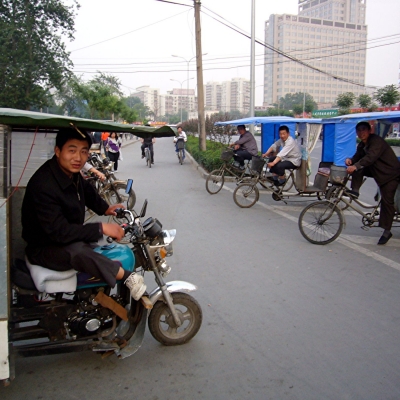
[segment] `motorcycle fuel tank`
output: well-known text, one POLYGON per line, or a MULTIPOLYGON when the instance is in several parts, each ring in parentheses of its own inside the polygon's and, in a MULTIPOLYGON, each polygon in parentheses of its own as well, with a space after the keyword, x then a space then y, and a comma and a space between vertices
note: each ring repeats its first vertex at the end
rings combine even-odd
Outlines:
POLYGON ((121 262, 123 269, 129 271, 133 272, 135 267, 135 259, 134 255, 132 251, 128 246, 114 243, 105 245, 94 248, 94 251, 103 255, 112 260, 121 262))

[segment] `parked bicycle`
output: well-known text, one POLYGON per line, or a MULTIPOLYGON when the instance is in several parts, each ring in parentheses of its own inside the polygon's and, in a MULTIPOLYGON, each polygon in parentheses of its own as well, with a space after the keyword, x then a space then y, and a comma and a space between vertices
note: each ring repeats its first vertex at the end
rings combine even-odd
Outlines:
POLYGON ((225 177, 233 177, 238 185, 246 179, 250 179, 251 175, 251 171, 247 162, 245 169, 242 170, 235 167, 232 162, 234 154, 234 149, 228 148, 221 153, 221 158, 224 162, 221 167, 210 172, 206 180, 206 190, 211 194, 217 194, 221 190, 223 186, 225 181, 225 177))
MULTIPOLYGON (((379 215, 380 199, 375 205, 368 205, 364 203, 357 198, 348 193, 348 189, 346 185, 349 179, 345 166, 341 175, 337 172, 339 167, 336 167, 335 177, 331 171, 330 180, 334 185, 327 192, 327 200, 313 202, 304 208, 299 217, 298 223, 299 229, 303 237, 311 243, 322 245, 330 243, 339 237, 345 225, 345 219, 343 211, 349 207, 362 217, 362 229, 368 230, 379 222, 379 215)), ((400 223, 400 215, 397 211, 394 217, 394 222, 400 223)))

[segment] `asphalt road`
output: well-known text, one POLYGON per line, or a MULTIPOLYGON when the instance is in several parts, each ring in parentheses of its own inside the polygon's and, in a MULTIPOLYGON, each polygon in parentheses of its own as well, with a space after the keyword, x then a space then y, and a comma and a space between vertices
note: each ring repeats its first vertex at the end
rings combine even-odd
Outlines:
MULTIPOLYGON (((147 330, 141 350, 131 357, 122 361, 113 356, 103 359, 97 354, 89 352, 16 360, 16 378, 8 388, 0 388, 0 396, 2 400, 14 399, 156 399, 308 399, 400 399, 400 256, 400 229, 394 229, 394 236, 385 247, 375 245, 381 234, 380 228, 362 231, 360 218, 346 213, 347 227, 337 241, 325 246, 312 245, 303 239, 297 227, 297 219, 301 210, 308 202, 296 197, 287 204, 273 201, 268 193, 261 194, 259 202, 250 209, 239 209, 232 200, 233 183, 229 183, 219 194, 211 196, 205 191, 205 181, 187 159, 183 166, 178 164, 171 138, 157 139, 155 147, 155 165, 150 170, 140 158, 139 142, 124 148, 124 158, 117 176, 123 179, 133 178, 138 211, 146 197, 149 203, 146 215, 158 218, 166 229, 177 228, 173 257, 168 260, 173 269, 168 280, 186 280, 199 286, 194 295, 203 308, 204 318, 201 330, 189 344, 177 347, 164 347, 154 340, 147 330)), ((156 285, 147 272, 145 278, 150 289, 156 285)))

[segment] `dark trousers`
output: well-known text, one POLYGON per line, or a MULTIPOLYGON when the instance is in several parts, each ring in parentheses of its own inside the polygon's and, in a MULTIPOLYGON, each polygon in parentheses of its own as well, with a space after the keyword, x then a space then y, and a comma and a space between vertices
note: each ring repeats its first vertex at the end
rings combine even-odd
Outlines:
POLYGON ((110 161, 114 162, 114 171, 116 171, 118 170, 118 166, 119 152, 115 153, 114 153, 110 151, 108 152, 108 156, 110 160, 110 161))
POLYGON ((85 272, 97 278, 104 280, 109 286, 114 287, 116 282, 116 276, 120 268, 120 264, 94 251, 92 246, 88 243, 82 242, 77 242, 63 246, 48 246, 40 248, 33 248, 28 245, 26 249, 26 255, 31 263, 42 266, 49 269, 57 271, 63 271, 71 269, 81 272, 85 272))
MULTIPOLYGON (((285 174, 285 170, 290 169, 297 169, 297 168, 292 162, 288 161, 280 161, 272 167, 270 168, 270 172, 275 174, 279 176, 284 176, 285 174)), ((273 162, 276 158, 276 156, 269 158, 268 162, 273 162)))
POLYGON ((251 160, 253 156, 253 155, 248 152, 248 151, 243 149, 239 149, 234 151, 234 160, 238 162, 242 166, 244 166, 244 160, 251 160))
MULTIPOLYGON (((390 230, 392 226, 393 220, 395 214, 394 199, 395 193, 399 183, 398 177, 382 185, 378 185, 380 190, 381 197, 381 201, 379 221, 379 226, 385 229, 390 230)), ((352 190, 359 192, 361 186, 363 181, 364 176, 372 177, 368 166, 357 171, 353 172, 351 186, 352 190)))
POLYGON ((141 146, 142 156, 146 155, 144 154, 144 150, 147 146, 149 148, 151 157, 151 162, 154 162, 154 157, 153 144, 147 144, 143 143, 141 146))

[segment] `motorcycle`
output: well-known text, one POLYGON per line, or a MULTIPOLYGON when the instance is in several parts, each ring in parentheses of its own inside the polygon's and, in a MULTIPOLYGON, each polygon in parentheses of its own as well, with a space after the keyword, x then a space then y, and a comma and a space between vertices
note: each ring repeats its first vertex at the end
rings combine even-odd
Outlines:
MULTIPOLYGON (((157 219, 151 217, 142 222, 147 206, 146 200, 139 215, 133 210, 116 209, 118 221, 126 221, 121 224, 130 243, 125 245, 117 243, 109 237, 106 245, 96 247, 94 250, 113 260, 119 261, 124 269, 138 273, 153 272, 157 287, 137 301, 131 298, 129 289, 119 280, 113 289, 105 283, 84 273, 78 273, 74 270, 60 272, 46 269, 21 260, 13 266, 11 276, 12 300, 9 324, 9 340, 12 344, 12 352, 24 356, 31 356, 62 353, 74 351, 91 350, 106 355, 114 354, 123 359, 135 353, 142 344, 147 319, 150 332, 157 341, 165 345, 180 345, 186 343, 196 335, 202 325, 202 310, 199 304, 189 293, 198 289, 195 285, 182 281, 165 282, 164 277, 172 270, 165 259, 173 254, 172 243, 176 235, 176 230, 163 230, 162 225, 157 219)), ((128 180, 127 193, 131 190, 132 180, 128 180)))

